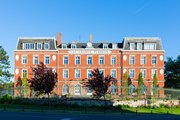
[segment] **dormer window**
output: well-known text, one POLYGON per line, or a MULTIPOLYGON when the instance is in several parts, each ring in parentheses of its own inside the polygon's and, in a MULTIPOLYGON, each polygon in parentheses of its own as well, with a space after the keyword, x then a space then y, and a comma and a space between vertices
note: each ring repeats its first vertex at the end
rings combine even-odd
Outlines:
POLYGON ((71 44, 71 48, 76 48, 76 44, 71 44))
POLYGON ((49 43, 45 43, 44 45, 44 49, 47 49, 45 50, 49 49, 49 43))
POLYGON ((34 49, 34 43, 24 43, 23 49, 34 49))
POLYGON ((137 50, 142 50, 142 43, 137 43, 137 50))
POLYGON ((156 50, 156 43, 144 43, 144 50, 156 50))
POLYGON ((135 50, 135 43, 130 43, 130 50, 135 50))
POLYGON ((62 44, 62 48, 65 49, 67 48, 67 44, 62 44))
POLYGON ((42 43, 37 43, 37 47, 38 51, 40 49, 42 49, 42 43))
POLYGON ((117 44, 113 44, 112 47, 113 49, 117 49, 117 44))
POLYGON ((103 49, 107 49, 108 48, 108 44, 103 44, 103 49))

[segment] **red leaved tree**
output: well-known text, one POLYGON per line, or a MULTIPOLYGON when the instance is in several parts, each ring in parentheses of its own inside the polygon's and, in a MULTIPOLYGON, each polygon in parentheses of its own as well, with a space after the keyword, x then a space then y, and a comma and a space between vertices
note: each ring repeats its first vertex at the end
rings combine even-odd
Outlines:
POLYGON ((32 88, 36 93, 35 95, 37 96, 45 94, 49 95, 48 96, 48 98, 51 92, 54 88, 57 81, 57 73, 53 72, 52 68, 49 68, 45 66, 43 62, 41 62, 41 63, 36 66, 38 67, 33 67, 32 69, 33 77, 29 80, 28 81, 30 84, 30 88, 32 88))
POLYGON ((80 83, 84 86, 82 87, 88 88, 88 89, 93 91, 93 95, 99 98, 103 96, 105 100, 105 96, 108 91, 108 89, 113 81, 115 81, 115 79, 114 79, 109 75, 108 75, 104 77, 103 73, 99 71, 98 67, 97 69, 95 69, 91 71, 92 75, 91 78, 84 79, 82 83, 80 83))

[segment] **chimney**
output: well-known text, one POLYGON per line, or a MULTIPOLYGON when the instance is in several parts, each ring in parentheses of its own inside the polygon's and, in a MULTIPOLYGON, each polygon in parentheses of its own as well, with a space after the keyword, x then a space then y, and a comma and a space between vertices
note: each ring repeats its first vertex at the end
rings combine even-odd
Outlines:
POLYGON ((62 37, 60 32, 58 32, 57 35, 57 46, 59 46, 62 42, 62 37))
POLYGON ((92 34, 90 34, 90 42, 92 43, 93 42, 92 39, 92 34))

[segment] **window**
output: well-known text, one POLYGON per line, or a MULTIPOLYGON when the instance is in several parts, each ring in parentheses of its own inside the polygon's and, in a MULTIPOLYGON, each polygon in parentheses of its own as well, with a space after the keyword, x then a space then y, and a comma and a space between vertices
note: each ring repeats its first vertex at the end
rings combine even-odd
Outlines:
POLYGON ((142 55, 144 56, 141 56, 141 65, 147 64, 146 63, 146 56, 142 55))
POLYGON ((147 89, 145 85, 143 85, 142 88, 142 94, 145 94, 146 93, 146 89, 147 89))
POLYGON ((157 62, 157 57, 156 56, 152 56, 152 64, 156 64, 157 62))
POLYGON ((50 64, 50 56, 45 56, 45 60, 44 63, 46 64, 50 64))
POLYGON ((104 69, 99 69, 100 73, 102 73, 103 77, 105 77, 105 73, 104 69))
POLYGON ((136 92, 135 86, 132 84, 130 84, 129 87, 129 92, 128 90, 129 94, 130 95, 131 95, 135 92, 136 92))
POLYGON ((99 64, 104 64, 104 56, 100 56, 99 59, 99 64))
POLYGON ((135 64, 135 56, 130 56, 130 63, 131 65, 135 64))
POLYGON ((111 64, 114 65, 116 64, 116 56, 111 56, 111 64))
POLYGON ((81 70, 77 69, 75 71, 75 78, 80 78, 80 71, 81 70))
POLYGON ((113 44, 112 47, 114 49, 118 48, 117 47, 117 44, 113 44))
POLYGON ((93 91, 92 89, 86 88, 87 92, 87 95, 92 95, 93 91))
POLYGON ((62 48, 64 49, 68 47, 67 46, 66 44, 62 44, 62 48))
POLYGON ((33 64, 38 64, 39 63, 38 60, 38 56, 33 56, 33 64))
POLYGON ((69 76, 69 71, 66 69, 64 69, 63 72, 63 78, 68 78, 69 76))
POLYGON ((117 86, 113 84, 110 86, 110 91, 112 95, 117 95, 117 86))
POLYGON ((75 58, 75 62, 76 66, 78 64, 80 64, 80 56, 76 56, 75 58))
POLYGON ((24 43, 24 49, 34 49, 34 43, 24 43))
POLYGON ((112 78, 116 78, 116 70, 114 69, 112 70, 111 71, 111 76, 112 78))
POLYGON ((106 49, 108 48, 108 44, 103 44, 103 48, 106 49))
POLYGON ((142 43, 137 43, 137 50, 142 50, 142 43))
POLYGON ((93 70, 89 69, 87 71, 87 78, 92 78, 92 72, 91 71, 93 70))
POLYGON ((144 50, 156 50, 156 43, 144 43, 144 50))
POLYGON ((22 64, 27 64, 27 57, 28 56, 24 55, 22 57, 22 64))
POLYGON ((87 59, 87 64, 90 65, 92 64, 92 56, 88 56, 87 59))
POLYGON ((130 50, 135 50, 135 43, 130 43, 130 50))
POLYGON ((26 69, 22 69, 22 78, 27 78, 27 70, 26 69))
POLYGON ((142 77, 145 78, 146 78, 146 69, 141 69, 142 77))
POLYGON ((69 86, 67 85, 63 85, 63 95, 65 95, 69 93, 69 86))
POLYGON ((157 69, 152 69, 151 74, 151 78, 153 78, 155 74, 155 72, 157 77, 157 69))
POLYGON ((49 43, 45 43, 44 48, 44 49, 48 50, 46 49, 49 49, 49 43))
POLYGON ((68 56, 64 56, 63 63, 63 64, 67 65, 68 63, 68 56))
POLYGON ((129 74, 130 78, 134 78, 135 74, 135 70, 134 69, 130 69, 129 72, 129 74))
POLYGON ((37 49, 42 49, 42 43, 37 43, 37 49))
POLYGON ((76 44, 71 44, 71 48, 76 48, 76 44))
POLYGON ((80 85, 76 85, 74 89, 75 95, 80 95, 81 93, 81 86, 80 85))

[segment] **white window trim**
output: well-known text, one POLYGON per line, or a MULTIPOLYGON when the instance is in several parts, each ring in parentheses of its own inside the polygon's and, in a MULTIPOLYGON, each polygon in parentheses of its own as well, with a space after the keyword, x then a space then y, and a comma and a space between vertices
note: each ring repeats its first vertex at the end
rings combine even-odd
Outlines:
POLYGON ((67 55, 63 55, 63 65, 68 65, 69 63, 69 56, 67 55), (64 64, 64 57, 68 57, 68 64, 64 64))
POLYGON ((34 62, 35 58, 34 60, 34 57, 38 57, 38 65, 39 63, 39 55, 33 55, 33 64, 36 65, 34 62))
POLYGON ((50 44, 51 43, 47 42, 45 43, 44 44, 44 50, 49 50, 50 48, 50 44), (48 48, 45 48, 46 44, 48 44, 48 48))
POLYGON ((87 55, 87 65, 92 65, 93 63, 93 56, 91 55, 87 55), (92 64, 88 64, 88 57, 91 57, 92 59, 92 64))
POLYGON ((130 76, 131 71, 130 73, 130 71, 133 70, 134 70, 134 77, 132 78, 135 78, 135 69, 129 69, 129 78, 130 76))
POLYGON ((112 71, 115 70, 116 74, 115 78, 117 78, 117 70, 115 69, 111 69, 111 77, 114 77, 112 75, 112 71))
POLYGON ((74 86, 74 95, 81 95, 81 90, 81 85, 77 84, 74 86), (79 90, 80 93, 76 93, 75 90, 75 89, 77 85, 80 86, 80 92, 79 90))
POLYGON ((142 73, 143 70, 145 71, 145 76, 142 78, 147 78, 147 73, 146 69, 140 69, 142 70, 140 70, 143 75, 143 71, 142 73))
POLYGON ((21 62, 21 63, 25 65, 26 64, 28 64, 28 56, 26 55, 22 55, 21 62), (27 63, 23 63, 23 57, 27 57, 27 63))
POLYGON ((111 65, 116 65, 117 63, 117 56, 115 55, 111 55, 111 65), (112 64, 112 58, 115 57, 116 59, 116 63, 114 64, 112 64))
POLYGON ((103 44, 103 49, 108 49, 108 44, 104 43, 103 44), (107 46, 107 48, 104 47, 107 46))
POLYGON ((138 42, 137 45, 137 50, 143 50, 143 46, 142 42, 138 42), (142 48, 140 49, 138 49, 138 43, 139 45, 140 43, 142 48))
POLYGON ((50 55, 44 55, 44 60, 44 64, 49 65, 51 63, 50 60, 50 55), (46 64, 46 59, 45 58, 48 57, 49 57, 49 64, 46 64))
POLYGON ((136 49, 136 45, 133 41, 132 43, 129 43, 129 49, 131 50, 135 50, 136 49), (134 49, 131 49, 131 44, 134 44, 134 49))
POLYGON ((23 78, 23 70, 26 70, 27 72, 26 78, 27 77, 28 79, 28 70, 26 69, 22 69, 21 72, 21 78, 23 78))
POLYGON ((142 65, 146 65, 147 63, 147 58, 145 64, 142 64, 141 61, 142 57, 148 58, 145 56, 147 55, 141 55, 140 58, 140 64, 142 65))
POLYGON ((99 61, 98 59, 99 65, 104 65, 105 63, 105 56, 103 55, 99 55, 99 61), (100 57, 104 57, 104 64, 100 64, 100 57))
MULTIPOLYGON (((75 55, 75 65, 81 65, 81 55, 75 55), (76 64, 76 57, 80 57, 80 64, 76 64)), ((68 57, 68 59, 69 59, 69 58, 68 57)), ((69 62, 69 61, 68 60, 68 62, 69 62)))
MULTIPOLYGON (((75 44, 71 44, 71 48, 72 49, 76 49, 77 47, 77 45, 75 44), (75 48, 72 47, 73 46, 75 46, 75 48)), ((67 47, 66 46, 66 48, 67 48, 67 47)))
POLYGON ((131 65, 135 65, 135 55, 129 55, 129 64, 131 65), (134 57, 134 64, 131 64, 131 56, 134 57))
POLYGON ((86 73, 86 77, 89 78, 88 75, 88 71, 92 71, 92 69, 87 69, 86 73))
POLYGON ((152 75, 152 71, 155 70, 156 72, 156 77, 158 77, 158 70, 156 69, 151 69, 151 77, 153 80, 154 75, 152 75))
POLYGON ((79 69, 75 69, 75 73, 74 71, 75 75, 75 77, 76 79, 80 79, 81 78, 81 70, 79 69), (79 70, 80 74, 80 77, 78 78, 77 78, 76 74, 76 70, 79 70))
POLYGON ((152 65, 156 65, 158 63, 157 59, 157 55, 152 55, 151 58, 151 63, 152 65), (152 62, 152 58, 155 57, 156 57, 156 64, 153 64, 152 62))
POLYGON ((37 43, 37 50, 42 50, 42 43, 37 43), (41 48, 38 48, 38 44, 41 44, 41 48))
POLYGON ((65 79, 68 79, 69 78, 69 70, 68 69, 64 69, 63 70, 63 78, 65 79), (66 78, 65 77, 64 75, 65 71, 66 70, 68 71, 68 77, 66 78))
POLYGON ((63 43, 61 47, 62 49, 67 49, 67 48, 67 44, 65 44, 63 43), (65 46, 66 46, 65 48, 62 47, 65 46))

